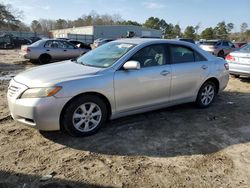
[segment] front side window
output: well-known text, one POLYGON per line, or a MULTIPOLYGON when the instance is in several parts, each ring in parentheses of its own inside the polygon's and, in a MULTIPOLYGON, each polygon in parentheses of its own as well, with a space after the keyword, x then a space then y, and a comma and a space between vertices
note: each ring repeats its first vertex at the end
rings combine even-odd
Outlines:
POLYGON ((129 51, 136 45, 134 44, 125 43, 117 42, 111 42, 106 44, 105 44, 89 52, 78 58, 76 62, 84 65, 96 67, 106 68, 111 66, 119 59, 129 51))
POLYGON ((130 58, 130 60, 134 60, 139 62, 142 68, 145 67, 157 66, 164 65, 166 60, 165 53, 165 49, 163 45, 152 45, 147 47, 146 47, 140 50, 130 58))
POLYGON ((170 50, 172 61, 172 63, 176 64, 178 63, 195 62, 195 56, 193 50, 190 49, 186 47, 180 46, 170 46, 170 50))

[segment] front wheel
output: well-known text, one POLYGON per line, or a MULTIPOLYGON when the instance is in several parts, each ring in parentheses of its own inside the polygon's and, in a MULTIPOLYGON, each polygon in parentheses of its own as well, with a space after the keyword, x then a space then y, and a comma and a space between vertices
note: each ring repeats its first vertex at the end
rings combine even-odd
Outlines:
POLYGON ((217 93, 216 87, 214 83, 210 81, 209 81, 205 83, 204 83, 200 89, 197 97, 196 103, 199 107, 204 108, 205 108, 211 105, 213 102, 217 93))
POLYGON ((103 100, 96 96, 86 95, 74 99, 69 105, 68 104, 62 115, 62 120, 61 122, 64 128, 67 132, 68 133, 73 136, 88 136, 94 134, 102 127, 105 122, 107 118, 107 108, 103 100))

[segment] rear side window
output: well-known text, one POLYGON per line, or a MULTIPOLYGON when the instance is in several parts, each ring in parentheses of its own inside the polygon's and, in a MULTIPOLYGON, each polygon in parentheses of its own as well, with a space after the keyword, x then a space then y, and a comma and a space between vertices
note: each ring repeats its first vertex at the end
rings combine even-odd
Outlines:
POLYGON ((223 46, 229 46, 228 42, 224 41, 223 42, 223 46))
POLYGON ((172 57, 172 63, 176 64, 178 63, 195 62, 195 56, 193 52, 194 51, 190 49, 182 46, 171 46, 170 49, 171 59, 172 57))
POLYGON ((197 52, 194 52, 195 58, 196 63, 197 62, 202 61, 207 61, 207 59, 197 52))
POLYGON ((206 61, 208 60, 199 53, 190 48, 182 46, 177 46, 177 45, 175 46, 170 46, 170 52, 173 64, 182 63, 198 62, 201 61, 206 61))

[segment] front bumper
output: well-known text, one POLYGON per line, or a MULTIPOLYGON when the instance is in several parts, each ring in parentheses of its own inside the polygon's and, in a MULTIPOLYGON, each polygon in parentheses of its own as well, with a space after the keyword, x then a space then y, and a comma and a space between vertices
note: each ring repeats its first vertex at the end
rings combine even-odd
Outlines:
MULTIPOLYGON (((59 130, 60 128, 60 115, 63 108, 69 99, 67 98, 45 97, 47 98, 27 98, 21 99, 18 97, 22 94, 22 90, 26 90, 24 86, 23 88, 19 90, 19 94, 17 94, 13 95, 9 88, 8 93, 7 96, 9 109, 12 117, 15 120, 31 127, 36 128, 40 130, 49 131, 59 130)), ((10 87, 14 85, 17 85, 15 81, 11 81, 11 83, 10 87)), ((18 83, 19 87, 21 84, 18 83)))
POLYGON ((229 70, 230 74, 240 75, 245 76, 250 76, 250 65, 243 64, 237 63, 229 62, 229 70))

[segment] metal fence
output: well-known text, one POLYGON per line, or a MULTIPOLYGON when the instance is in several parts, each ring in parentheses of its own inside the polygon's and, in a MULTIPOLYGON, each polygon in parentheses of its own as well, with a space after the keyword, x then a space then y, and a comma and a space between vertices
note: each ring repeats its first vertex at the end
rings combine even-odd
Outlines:
POLYGON ((83 42, 88 44, 92 44, 94 40, 94 36, 92 35, 77 34, 72 34, 68 33, 67 36, 67 38, 74 40, 82 41, 83 42))
POLYGON ((3 34, 11 34, 16 37, 21 37, 26 38, 38 36, 38 34, 33 32, 29 32, 17 31, 12 31, 0 30, 0 35, 3 34))

